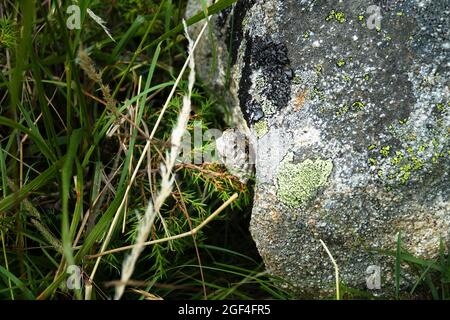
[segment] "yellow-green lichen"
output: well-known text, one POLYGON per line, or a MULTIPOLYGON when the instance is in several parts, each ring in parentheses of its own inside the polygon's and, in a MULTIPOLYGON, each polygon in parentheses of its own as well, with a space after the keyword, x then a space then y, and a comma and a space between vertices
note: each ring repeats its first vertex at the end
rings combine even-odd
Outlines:
POLYGON ((391 146, 384 146, 386 147, 382 147, 380 151, 380 153, 383 157, 387 158, 389 156, 391 148, 391 146))
POLYGON ((447 107, 444 103, 440 103, 436 105, 436 109, 437 109, 439 113, 444 114, 446 114, 448 110, 448 106, 450 106, 450 103, 446 104, 448 105, 447 107))
POLYGON ((323 72, 323 66, 322 64, 319 64, 315 65, 315 70, 318 75, 322 74, 323 72))
POLYGON ((377 147, 375 144, 369 146, 368 149, 370 153, 368 160, 369 167, 382 179, 392 187, 396 185, 399 186, 405 185, 414 178, 414 176, 424 168, 428 162, 435 164, 446 157, 445 152, 439 151, 435 151, 430 158, 428 155, 433 150, 441 150, 438 139, 434 139, 427 145, 423 144, 415 147, 407 146, 403 150, 394 150, 390 145, 377 147), (379 168, 384 166, 384 171, 379 168))
POLYGON ((311 94, 311 100, 315 98, 316 96, 322 101, 324 101, 326 99, 325 95, 321 90, 316 87, 315 88, 314 86, 313 91, 311 94))
POLYGON ((339 23, 343 23, 346 22, 346 17, 344 12, 343 11, 339 11, 332 9, 334 10, 331 10, 327 17, 324 19, 328 22, 335 20, 339 22, 339 23))
POLYGON ((352 105, 352 110, 356 112, 361 111, 365 108, 365 104, 363 102, 359 101, 355 101, 352 105))
POLYGON ((292 80, 292 84, 299 85, 303 83, 303 82, 302 78, 298 75, 295 75, 293 79, 292 80))
POLYGON ((315 160, 308 159, 298 164, 292 163, 293 159, 293 154, 289 154, 280 164, 277 173, 278 198, 284 203, 292 207, 298 207, 305 204, 309 200, 314 197, 319 188, 325 185, 333 169, 333 164, 331 160, 323 160, 319 159, 315 160))
POLYGON ((343 79, 344 81, 349 82, 353 79, 349 76, 345 75, 344 74, 343 79))
POLYGON ((260 121, 259 121, 254 124, 254 130, 257 137, 258 138, 260 138, 267 134, 269 130, 267 121, 263 120, 262 120, 260 121))
POLYGON ((336 64, 339 68, 340 68, 346 65, 346 63, 345 59, 341 59, 337 61, 336 64))
POLYGON ((336 112, 336 116, 340 117, 341 116, 347 113, 350 109, 348 105, 349 104, 345 104, 339 108, 336 112))
POLYGON ((340 117, 346 114, 350 111, 354 112, 355 113, 359 112, 365 109, 366 105, 362 102, 360 101, 356 101, 350 106, 347 104, 342 105, 336 112, 336 116, 339 117, 340 117))

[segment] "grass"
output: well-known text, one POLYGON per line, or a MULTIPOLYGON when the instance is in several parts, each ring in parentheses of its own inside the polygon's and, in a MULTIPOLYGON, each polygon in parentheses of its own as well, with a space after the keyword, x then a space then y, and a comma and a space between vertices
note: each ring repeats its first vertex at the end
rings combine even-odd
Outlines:
MULTIPOLYGON (((0 1, 0 299, 83 299, 90 284, 80 290, 68 290, 65 284, 68 265, 79 265, 92 284, 91 299, 104 299, 113 295, 127 250, 104 255, 100 261, 92 257, 103 251, 135 244, 140 218, 160 186, 160 167, 170 146, 171 134, 179 115, 188 86, 187 75, 175 86, 177 78, 187 59, 187 46, 182 23, 185 1, 169 0, 139 0, 103 2, 98 0, 79 0, 81 29, 68 30, 66 9, 73 1, 0 1), (111 40, 101 27, 85 13, 88 8, 104 19, 115 41, 111 40), (173 89, 173 98, 167 100, 173 89)), ((176 176, 174 187, 151 228, 149 241, 160 242, 146 247, 139 259, 124 297, 130 299, 290 299, 297 297, 287 290, 286 281, 267 274, 248 231, 253 192, 250 186, 243 185, 220 165, 206 163, 201 165, 177 164, 174 169, 176 176), (213 221, 207 219, 235 194, 239 194, 213 221)), ((401 298, 400 291, 401 267, 406 264, 417 274, 417 280, 410 293, 423 292, 424 296, 439 299, 449 299, 450 261, 441 244, 441 255, 438 260, 425 261, 409 255, 402 249, 399 236, 397 251, 391 254, 396 258, 397 298, 401 298)), ((226 125, 219 100, 197 81, 192 94, 192 108, 187 127, 192 136, 196 127, 224 129, 226 125)), ((204 22, 207 16, 217 13, 233 4, 237 0, 220 0, 208 8, 202 0, 202 10, 186 21, 188 25, 204 22)), ((374 298, 370 293, 357 291, 340 284, 342 298, 374 298)), ((206 141, 200 148, 210 147, 206 141)))
MULTIPOLYGON (((186 44, 182 24, 184 1, 118 1, 111 4, 85 0, 80 2, 82 29, 69 30, 66 26, 66 8, 73 2, 63 1, 60 7, 56 1, 1 2, 0 51, 1 72, 0 85, 0 171, 1 175, 0 224, 2 253, 0 259, 0 299, 83 299, 83 290, 68 290, 65 286, 67 265, 79 265, 88 276, 93 271, 96 260, 88 257, 98 253, 103 245, 109 249, 121 247, 134 243, 139 220, 151 196, 159 187, 159 165, 162 161, 187 88, 186 76, 174 89, 175 79, 187 58, 186 44), (107 23, 115 42, 84 12, 87 7, 101 17, 109 17, 107 23), (109 243, 105 238, 114 217, 121 221, 111 229, 109 243), (163 105, 173 87, 174 95, 163 114, 163 105), (145 150, 146 161, 137 162, 145 150), (150 136, 150 148, 143 150, 150 136)), ((172 236, 172 240, 146 248, 139 260, 132 278, 138 285, 129 285, 125 298, 142 299, 149 294, 159 295, 167 299, 185 297, 201 299, 284 296, 284 290, 276 284, 280 281, 265 274, 259 257, 249 258, 243 254, 255 248, 249 238, 246 247, 232 250, 213 245, 205 235, 210 227, 198 229, 209 216, 235 193, 239 195, 218 218, 216 230, 228 223, 230 215, 239 216, 239 221, 247 221, 252 191, 217 164, 176 165, 176 186, 165 203, 151 231, 151 241, 172 236), (235 267, 226 261, 239 260, 235 267), (175 236, 181 234, 190 235, 182 239, 175 236), (189 289, 175 290, 181 286, 189 289)), ((225 128, 226 124, 217 115, 217 101, 197 82, 192 95, 193 110, 190 115, 188 128, 192 135, 196 122, 204 128, 225 128)), ((119 278, 124 252, 104 255, 92 280, 94 287, 91 299, 112 296, 113 288, 106 284, 119 278)), ((236 0, 221 0, 186 21, 189 25, 200 22, 232 4, 236 0)), ((224 240, 236 236, 233 230, 224 240)))

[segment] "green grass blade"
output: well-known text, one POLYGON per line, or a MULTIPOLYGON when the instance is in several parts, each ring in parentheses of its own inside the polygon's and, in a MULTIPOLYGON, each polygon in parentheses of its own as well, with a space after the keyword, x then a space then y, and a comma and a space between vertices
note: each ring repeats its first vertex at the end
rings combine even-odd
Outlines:
POLYGON ((83 129, 75 129, 70 138, 67 155, 65 159, 64 165, 62 171, 62 238, 64 253, 66 260, 69 265, 73 265, 74 263, 72 244, 73 240, 70 236, 69 219, 69 202, 70 190, 72 175, 72 170, 76 155, 78 149, 80 144, 83 137, 83 129))
POLYGON ((24 294, 24 297, 29 300, 33 300, 34 298, 34 296, 31 291, 27 288, 25 284, 13 274, 0 265, 0 275, 2 275, 8 279, 9 279, 18 287, 19 287, 24 294))
POLYGON ((120 53, 122 52, 125 47, 125 46, 135 34, 136 32, 141 26, 145 21, 144 17, 139 15, 127 31, 121 38, 121 39, 114 49, 112 53, 112 56, 117 58, 120 53))
POLYGON ((47 184, 57 174, 60 167, 62 163, 62 159, 55 163, 50 167, 29 183, 16 192, 12 193, 0 201, 0 213, 10 209, 23 199, 29 196, 30 193, 34 192, 47 184))
POLYGON ((399 299, 400 295, 400 283, 401 263, 402 259, 401 250, 401 232, 399 232, 397 236, 396 254, 395 269, 395 291, 396 299, 399 299))
POLYGON ((16 65, 13 71, 9 88, 10 92, 11 106, 11 114, 14 118, 16 116, 15 112, 18 104, 20 103, 20 99, 22 88, 23 75, 29 60, 29 56, 31 51, 32 39, 32 31, 36 12, 35 11, 35 0, 20 1, 20 7, 22 14, 22 29, 21 36, 16 51, 16 65))
POLYGON ((36 144, 41 152, 46 156, 46 158, 53 162, 55 162, 57 158, 47 144, 42 138, 40 135, 36 134, 36 132, 27 128, 24 126, 8 118, 6 118, 2 116, 0 116, 0 124, 3 125, 16 129, 24 133, 29 135, 29 137, 33 139, 33 140, 36 144))

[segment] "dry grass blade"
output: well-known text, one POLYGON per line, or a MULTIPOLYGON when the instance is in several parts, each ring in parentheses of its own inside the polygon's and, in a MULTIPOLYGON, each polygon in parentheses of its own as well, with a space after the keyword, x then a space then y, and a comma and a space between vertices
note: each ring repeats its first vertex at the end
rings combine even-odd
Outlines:
MULTIPOLYGON (((154 202, 150 201, 144 216, 140 222, 138 228, 136 244, 133 248, 131 254, 126 257, 123 263, 121 281, 125 283, 129 280, 134 270, 137 261, 144 248, 144 243, 148 238, 156 216, 165 201, 170 195, 172 191, 175 177, 171 174, 174 167, 180 151, 181 142, 188 123, 191 110, 191 98, 195 81, 194 44, 187 33, 187 26, 185 26, 187 38, 189 42, 189 58, 188 58, 190 70, 188 82, 188 93, 183 98, 183 105, 180 113, 178 117, 177 123, 171 135, 171 148, 166 157, 166 163, 160 165, 161 177, 161 186, 159 192, 154 202)), ((121 299, 125 289, 125 284, 116 285, 115 300, 121 299)))
POLYGON ((320 242, 321 243, 328 255, 334 267, 335 271, 336 292, 336 300, 340 300, 340 286, 339 273, 339 269, 337 264, 331 253, 325 243, 320 239, 319 238, 320 242))

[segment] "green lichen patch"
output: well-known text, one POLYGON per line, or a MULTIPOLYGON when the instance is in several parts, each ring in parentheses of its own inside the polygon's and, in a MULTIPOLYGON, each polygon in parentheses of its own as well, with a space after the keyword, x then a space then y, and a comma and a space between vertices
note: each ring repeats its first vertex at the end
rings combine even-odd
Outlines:
POLYGON ((324 69, 322 64, 319 64, 315 65, 315 68, 316 74, 321 75, 323 73, 324 69))
POLYGON ((332 9, 325 19, 328 22, 335 20, 340 23, 342 23, 346 22, 346 17, 344 12, 343 11, 339 11, 332 9))
POLYGON ((391 146, 385 146, 381 148, 380 153, 384 158, 387 158, 389 156, 391 148, 391 146))
POLYGON ((341 59, 336 62, 337 67, 341 68, 345 66, 346 64, 346 63, 345 59, 341 59))
POLYGON ((292 207, 298 207, 303 205, 315 195, 319 188, 325 185, 333 169, 333 164, 331 160, 323 160, 319 159, 315 160, 308 159, 303 162, 298 164, 292 163, 293 156, 291 153, 281 162, 277 172, 278 194, 279 199, 284 203, 292 207))
POLYGON ((257 137, 258 138, 260 138, 267 134, 269 130, 267 121, 263 120, 261 120, 254 124, 254 130, 257 137))
POLYGON ((313 100, 316 96, 322 101, 326 100, 325 94, 317 87, 314 87, 312 92, 311 95, 311 100, 313 100))
POLYGON ((379 147, 375 144, 368 146, 369 153, 368 164, 372 171, 392 189, 392 187, 405 185, 426 166, 427 161, 431 163, 436 164, 447 156, 444 152, 435 151, 431 157, 427 157, 427 154, 433 150, 440 150, 440 146, 437 140, 426 145, 407 146, 404 150, 395 150, 391 145, 379 146, 379 147))
POLYGON ((441 114, 443 115, 447 113, 449 109, 450 105, 450 101, 448 104, 447 102, 447 107, 444 103, 440 103, 435 106, 436 110, 441 114))
POLYGON ((347 113, 350 109, 348 105, 349 104, 345 104, 339 108, 336 112, 336 116, 339 117, 340 117, 347 113))
POLYGON ((356 112, 361 111, 365 108, 365 104, 363 102, 359 101, 355 101, 352 105, 352 110, 356 112))
POLYGON ((364 110, 366 106, 362 101, 354 101, 350 106, 347 104, 342 105, 336 112, 336 116, 339 117, 340 117, 346 114, 351 111, 354 113, 357 113, 364 110))

